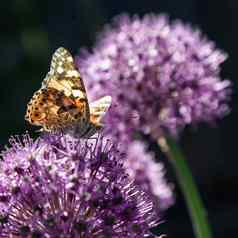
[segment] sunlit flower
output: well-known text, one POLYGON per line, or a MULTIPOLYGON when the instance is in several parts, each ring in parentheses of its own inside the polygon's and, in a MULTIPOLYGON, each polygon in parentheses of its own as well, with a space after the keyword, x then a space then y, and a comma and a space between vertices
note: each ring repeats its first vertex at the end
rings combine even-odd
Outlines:
POLYGON ((228 57, 223 51, 216 49, 215 44, 204 37, 199 30, 195 30, 190 26, 178 21, 170 23, 165 16, 148 15, 143 18, 123 16, 116 18, 113 25, 108 27, 101 35, 92 53, 83 54, 77 57, 78 66, 86 82, 88 91, 93 99, 100 96, 110 94, 115 102, 111 109, 111 116, 106 117, 107 126, 110 136, 119 137, 132 136, 135 131, 140 131, 151 134, 156 139, 165 133, 176 134, 187 125, 202 122, 211 122, 222 117, 229 112, 228 102, 230 91, 230 81, 221 79, 219 75, 220 71, 220 64, 228 57))
POLYGON ((34 142, 27 134, 23 139, 11 138, 11 147, 2 152, 2 159, 0 163, 0 237, 37 237, 50 238, 95 237, 100 238, 111 237, 120 238, 124 237, 139 238, 150 234, 149 229, 157 224, 158 220, 157 215, 155 215, 153 203, 145 193, 135 184, 130 180, 123 167, 123 155, 108 141, 99 136, 93 139, 85 140, 75 139, 66 135, 58 135, 54 134, 43 136, 34 142))

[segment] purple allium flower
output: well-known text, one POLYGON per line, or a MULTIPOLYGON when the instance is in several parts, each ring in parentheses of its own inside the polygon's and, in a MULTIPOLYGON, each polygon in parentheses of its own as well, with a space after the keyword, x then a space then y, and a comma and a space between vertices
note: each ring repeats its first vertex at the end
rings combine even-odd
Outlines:
POLYGON ((92 98, 96 98, 100 96, 109 94, 113 97, 114 103, 111 112, 111 116, 106 118, 109 133, 115 137, 128 135, 131 137, 134 132, 139 130, 152 135, 156 139, 165 133, 176 134, 187 125, 202 122, 212 122, 216 119, 222 117, 229 112, 228 102, 230 91, 230 81, 220 79, 220 64, 228 57, 223 51, 216 49, 215 44, 204 37, 199 30, 195 30, 189 25, 176 21, 171 24, 165 16, 148 15, 143 18, 123 16, 115 19, 114 24, 103 32, 92 54, 87 53, 77 58, 78 66, 86 82, 92 98))
POLYGON ((156 163, 154 159, 154 154, 146 152, 145 144, 140 141, 134 141, 128 146, 127 157, 125 163, 125 167, 128 174, 134 179, 135 183, 139 186, 150 195, 154 202, 157 212, 159 213, 163 211, 169 207, 174 203, 173 189, 172 185, 168 184, 165 178, 165 171, 164 167, 162 163, 156 163))
POLYGON ((50 238, 95 237, 99 238, 110 237, 120 238, 129 237, 134 238, 145 237, 150 234, 149 229, 157 224, 158 220, 154 210, 153 201, 133 183, 125 172, 122 162, 124 161, 123 156, 111 143, 100 136, 86 140, 75 139, 66 135, 51 134, 43 136, 34 142, 27 134, 23 139, 11 138, 11 147, 2 152, 2 159, 0 165, 0 237, 37 237, 50 238))

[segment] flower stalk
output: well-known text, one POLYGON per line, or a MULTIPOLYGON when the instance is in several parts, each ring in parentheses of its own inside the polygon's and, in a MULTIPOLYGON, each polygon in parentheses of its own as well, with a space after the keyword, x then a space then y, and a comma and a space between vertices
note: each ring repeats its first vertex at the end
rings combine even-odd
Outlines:
POLYGON ((169 138, 163 138, 158 139, 158 143, 164 153, 166 154, 174 169, 177 177, 177 180, 180 186, 182 192, 189 212, 193 227, 196 238, 211 238, 212 234, 208 219, 206 210, 204 206, 200 195, 194 180, 189 168, 187 164, 184 156, 178 145, 177 145, 173 139, 169 138))

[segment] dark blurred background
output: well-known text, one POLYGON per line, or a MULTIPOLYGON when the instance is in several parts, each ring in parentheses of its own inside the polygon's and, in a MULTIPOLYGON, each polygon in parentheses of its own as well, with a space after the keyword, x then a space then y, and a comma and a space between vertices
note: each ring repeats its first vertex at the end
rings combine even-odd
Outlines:
MULTIPOLYGON (((199 0, 132 0, 128 1, 124 0, 117 1, 103 0, 43 0, 39 1, 25 0, 10 0, 1 2, 0 27, 1 31, 0 44, 0 75, 1 85, 0 98, 1 102, 0 133, 0 144, 1 149, 7 143, 9 135, 21 134, 28 130, 32 135, 36 135, 33 128, 24 121, 24 116, 27 103, 35 90, 39 88, 42 80, 48 70, 51 56, 55 49, 61 46, 68 48, 74 54, 78 53, 79 48, 84 46, 89 47, 94 44, 97 32, 116 15, 124 12, 142 15, 149 12, 170 14, 171 19, 179 18, 198 27, 211 39, 215 41, 218 47, 223 49, 229 54, 229 58, 223 65, 222 76, 233 81, 234 91, 231 104, 232 108, 231 114, 217 123, 216 127, 210 127, 206 125, 201 125, 196 128, 187 128, 181 137, 181 143, 209 213, 209 217, 216 237, 237 237, 238 227, 236 219, 238 212, 238 161, 236 157, 238 109, 236 92, 237 88, 236 80, 238 75, 237 67, 238 57, 238 2, 234 0, 219 1, 199 0)), ((159 232, 164 233, 171 237, 193 237, 192 229, 183 199, 177 187, 176 191, 177 203, 166 213, 166 222, 160 226, 159 232)), ((170 181, 176 181, 171 168, 166 164, 170 181)))

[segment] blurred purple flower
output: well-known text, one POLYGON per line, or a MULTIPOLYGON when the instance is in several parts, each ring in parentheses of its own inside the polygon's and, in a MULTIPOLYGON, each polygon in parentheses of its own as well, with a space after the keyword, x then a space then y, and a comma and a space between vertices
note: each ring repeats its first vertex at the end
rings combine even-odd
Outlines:
POLYGON ((148 15, 143 18, 123 16, 116 18, 113 25, 108 27, 101 35, 98 43, 91 54, 86 52, 77 58, 77 64, 87 84, 88 91, 93 99, 108 94, 113 97, 114 103, 111 110, 111 115, 106 118, 108 133, 114 137, 132 136, 135 131, 140 131, 151 134, 155 139, 166 133, 175 135, 187 125, 202 122, 211 122, 222 117, 229 112, 228 102, 230 93, 230 81, 220 79, 220 64, 228 57, 223 51, 216 49, 214 43, 205 38, 199 30, 195 30, 189 25, 176 21, 171 24, 165 16, 148 15))
POLYGON ((165 172, 164 167, 162 163, 157 163, 155 162, 153 154, 146 152, 145 144, 140 141, 134 141, 128 146, 127 157, 125 163, 125 167, 127 172, 134 180, 136 184, 149 194, 154 201, 155 206, 158 213, 162 212, 169 207, 174 203, 173 186, 167 183, 165 179, 165 172))
POLYGON ((152 202, 147 195, 138 188, 130 179, 125 172, 123 166, 123 157, 109 141, 99 137, 86 140, 80 140, 64 135, 50 134, 38 139, 34 142, 27 134, 23 139, 11 138, 11 147, 2 152, 3 159, 0 163, 0 237, 39 237, 50 238, 95 237, 99 238, 106 237, 120 238, 129 237, 137 238, 151 235, 149 229, 157 224, 158 220, 152 202))

